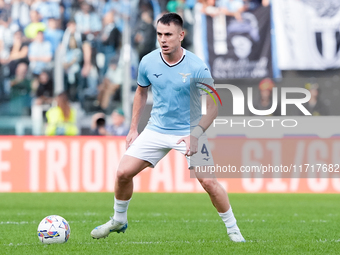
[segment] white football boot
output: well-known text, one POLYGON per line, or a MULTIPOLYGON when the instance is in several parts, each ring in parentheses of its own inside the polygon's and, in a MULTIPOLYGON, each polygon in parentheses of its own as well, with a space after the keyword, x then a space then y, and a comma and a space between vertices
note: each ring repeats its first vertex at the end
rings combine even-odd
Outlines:
POLYGON ((235 231, 231 231, 229 232, 228 230, 228 235, 231 241, 236 242, 246 242, 246 241, 239 230, 233 230, 235 231))
POLYGON ((124 233, 126 230, 128 226, 128 222, 124 222, 124 223, 116 221, 112 218, 108 221, 108 222, 102 225, 96 227, 96 228, 91 231, 91 235, 94 239, 105 238, 112 232, 115 232, 120 233, 120 232, 124 233))

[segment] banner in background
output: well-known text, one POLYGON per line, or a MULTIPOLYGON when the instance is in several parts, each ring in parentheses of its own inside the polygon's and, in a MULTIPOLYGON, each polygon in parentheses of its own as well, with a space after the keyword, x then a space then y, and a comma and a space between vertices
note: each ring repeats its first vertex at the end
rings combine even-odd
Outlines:
POLYGON ((279 68, 285 70, 321 70, 335 68, 340 68, 340 1, 326 0, 322 1, 316 0, 276 0, 272 2, 273 20, 274 18, 277 47, 279 68))
POLYGON ((214 79, 228 79, 251 78, 257 78, 272 77, 271 40, 270 28, 271 30, 270 7, 260 7, 253 11, 242 13, 242 20, 238 21, 233 17, 222 15, 213 17, 208 16, 206 17, 209 63, 212 75, 214 79))
MULTIPOLYGON (((125 150, 125 137, 22 137, 0 137, 0 192, 113 192, 117 166, 125 150)), ((275 192, 332 193, 340 193, 340 169, 335 166, 340 163, 340 138, 328 139, 310 138, 254 139, 221 137, 211 141, 212 151, 216 162, 224 162, 237 169, 247 165, 280 165, 287 166, 294 164, 297 171, 291 173, 290 178, 279 178, 277 174, 271 178, 227 178, 219 178, 220 183, 230 192, 275 192), (314 165, 316 171, 307 178, 301 178, 299 166, 308 162, 314 165), (316 165, 320 164, 328 166, 317 173, 316 165)), ((179 152, 171 151, 154 169, 148 168, 134 178, 134 192, 204 192, 197 180, 190 177, 190 172, 187 168, 186 160, 179 152)), ((249 172, 244 175, 249 177, 249 172)))

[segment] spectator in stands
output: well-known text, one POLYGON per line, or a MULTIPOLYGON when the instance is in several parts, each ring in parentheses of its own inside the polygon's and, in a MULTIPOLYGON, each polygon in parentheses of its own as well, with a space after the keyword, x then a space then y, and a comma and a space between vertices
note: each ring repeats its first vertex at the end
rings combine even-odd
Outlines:
POLYGON ((105 120, 106 116, 103 112, 98 112, 94 114, 93 113, 91 120, 91 132, 93 132, 94 131, 96 127, 96 123, 97 119, 102 118, 104 118, 105 120))
POLYGON ((24 63, 20 63, 17 68, 15 77, 9 82, 8 101, 2 102, 0 109, 0 115, 13 116, 29 115, 31 106, 31 98, 30 94, 31 88, 31 84, 26 75, 27 73, 27 65, 24 63))
POLYGON ((46 29, 46 25, 42 22, 40 22, 40 16, 38 12, 34 10, 31 10, 30 13, 31 23, 28 25, 26 27, 24 31, 25 36, 29 39, 33 39, 36 38, 37 34, 39 31, 43 31, 46 29))
POLYGON ((120 45, 121 41, 121 34, 115 24, 115 16, 113 11, 106 13, 104 17, 103 18, 103 28, 101 32, 100 38, 103 43, 107 45, 109 44, 109 40, 113 41, 112 42, 112 46, 117 49, 120 45), (111 33, 113 30, 114 32, 114 34, 112 36, 111 33), (110 38, 110 34, 112 37, 113 38, 110 38))
POLYGON ((27 73, 28 67, 26 63, 19 63, 16 69, 14 78, 11 81, 11 94, 15 95, 24 94, 29 94, 31 90, 31 82, 27 77, 27 73))
POLYGON ((270 4, 270 0, 244 0, 245 4, 245 9, 248 10, 253 10, 261 6, 265 6, 265 7, 269 5, 270 4))
POLYGON ((235 19, 239 20, 243 20, 242 19, 241 13, 245 11, 245 5, 243 0, 221 0, 217 2, 217 7, 219 7, 220 11, 222 14, 235 17, 235 19))
POLYGON ((60 15, 59 24, 59 28, 63 30, 64 31, 66 29, 67 23, 70 19, 69 13, 66 13, 66 7, 65 2, 60 2, 59 5, 60 15))
POLYGON ((81 72, 81 74, 85 81, 84 89, 83 91, 85 96, 91 99, 91 100, 95 98, 97 95, 98 75, 99 77, 98 70, 96 63, 96 49, 92 48, 90 43, 88 42, 84 42, 82 47, 83 53, 83 57, 84 63, 81 72))
MULTIPOLYGON (((158 0, 158 1, 160 8, 161 13, 163 12, 167 12, 167 5, 169 1, 170 0, 158 0)), ((193 0, 195 1, 197 0, 193 0)))
POLYGON ((77 47, 82 47, 82 41, 81 34, 78 30, 77 32, 77 26, 75 20, 71 19, 67 24, 67 26, 62 39, 62 51, 65 52, 69 46, 69 42, 71 37, 72 37, 76 40, 77 44, 77 47))
POLYGON ((51 43, 47 41, 44 41, 44 36, 42 31, 39 31, 36 37, 33 42, 29 45, 28 57, 30 62, 29 66, 34 78, 33 77, 32 84, 32 88, 35 92, 38 89, 39 85, 39 80, 38 78, 40 74, 43 70, 47 70, 49 71, 53 67, 52 58, 53 56, 51 43))
MULTIPOLYGON (((311 94, 311 98, 308 102, 304 104, 305 108, 314 116, 325 116, 329 115, 329 107, 321 100, 320 99, 320 87, 318 83, 306 83, 305 88, 309 90, 311 94)), ((300 115, 304 115, 300 110, 299 112, 300 115)))
POLYGON ((103 10, 107 2, 111 2, 113 0, 86 0, 87 3, 91 5, 96 13, 101 16, 102 13, 103 15, 103 10))
POLYGON ((140 12, 140 14, 146 11, 149 12, 153 20, 156 20, 157 17, 160 17, 161 9, 161 5, 160 7, 159 1, 151 0, 140 0, 138 6, 138 8, 140 12))
POLYGON ((208 15, 212 17, 216 16, 220 14, 220 12, 219 8, 215 6, 215 0, 200 0, 197 2, 200 2, 202 6, 201 11, 203 14, 208 15))
POLYGON ((111 0, 106 2, 104 7, 103 9, 103 13, 101 14, 105 14, 104 15, 108 13, 108 12, 112 12, 112 11, 116 13, 119 13, 120 11, 120 5, 119 0, 111 0))
MULTIPOLYGON (((254 101, 253 105, 256 110, 267 110, 271 108, 273 103, 272 98, 272 91, 275 86, 274 82, 269 78, 264 78, 266 79, 261 80, 259 84, 260 96, 258 100, 254 101)), ((280 104, 278 101, 276 109, 271 115, 276 116, 280 116, 281 114, 281 109, 280 104)))
POLYGON ((71 36, 69 40, 69 45, 66 51, 63 62, 64 73, 66 74, 67 89, 68 89, 72 88, 77 86, 76 85, 78 74, 80 74, 82 57, 82 52, 81 48, 77 45, 77 42, 74 36, 71 36))
POLYGON ((19 31, 15 32, 13 39, 13 44, 10 51, 9 60, 10 60, 9 65, 10 77, 12 77, 15 75, 17 66, 21 63, 25 63, 27 65, 29 64, 28 55, 28 43, 23 41, 23 38, 22 33, 19 29, 19 31))
POLYGON ((120 95, 121 89, 120 89, 123 83, 123 70, 121 65, 119 62, 119 57, 115 56, 111 61, 102 83, 98 87, 98 95, 97 99, 99 102, 100 107, 105 111, 108 107, 112 97, 113 95, 113 100, 119 101, 120 99, 120 95))
POLYGON ((18 26, 14 25, 11 25, 10 17, 4 16, 2 20, 0 20, 0 40, 3 41, 3 46, 8 52, 13 43, 13 39, 14 33, 18 30, 18 26))
POLYGON ((14 24, 11 24, 11 5, 7 2, 9 1, 0 0, 0 38, 4 43, 4 47, 8 48, 12 45, 13 33, 18 30, 18 26, 14 24))
POLYGON ((102 28, 102 24, 99 16, 97 13, 93 12, 91 5, 84 1, 81 5, 81 10, 76 13, 74 17, 77 25, 77 28, 81 33, 84 39, 85 38, 89 41, 93 41, 97 35, 98 35, 102 28))
POLYGON ((106 129, 106 125, 105 114, 103 113, 97 113, 92 116, 91 134, 92 135, 107 135, 108 133, 106 129))
POLYGON ((22 62, 17 65, 14 79, 12 79, 10 83, 11 87, 10 94, 10 107, 9 107, 11 114, 20 115, 29 115, 31 106, 31 101, 32 99, 30 94, 31 90, 31 80, 27 78, 27 73, 28 67, 26 63, 22 62))
MULTIPOLYGON (((75 49, 79 49, 81 53, 81 60, 83 55, 83 45, 82 41, 81 34, 77 29, 75 21, 71 19, 67 24, 67 27, 64 33, 61 45, 61 51, 64 57, 63 61, 64 75, 64 87, 65 91, 67 91, 69 95, 71 100, 74 101, 79 98, 77 85, 81 83, 81 76, 76 73, 74 77, 68 75, 69 69, 72 74, 72 69, 74 72, 76 67, 69 66, 70 63, 68 59, 73 55, 77 55, 78 54, 75 49), (74 48, 74 42, 70 41, 76 41, 76 47, 74 48), (75 78, 75 84, 72 79, 72 78, 75 78), (69 78, 71 79, 69 82, 69 78)), ((82 69, 82 64, 80 59, 79 68, 82 69)), ((72 63, 75 64, 77 63, 72 63)))
POLYGON ((7 65, 8 64, 10 60, 9 55, 10 57, 10 54, 8 50, 5 46, 3 41, 1 39, 0 42, 0 66, 5 65, 7 65))
POLYGON ((1 39, 0 42, 0 73, 2 77, 1 77, 0 81, 1 87, 0 85, 1 94, 1 98, 8 98, 10 92, 10 88, 9 71, 8 64, 10 60, 9 56, 9 52, 7 48, 4 45, 4 43, 1 39))
POLYGON ((242 18, 241 13, 245 11, 246 10, 246 6, 243 0, 222 0, 218 1, 212 0, 203 0, 201 1, 202 5, 202 10, 201 8, 202 13, 203 13, 212 17, 219 16, 217 15, 223 14, 229 16, 235 17, 236 20, 242 20, 242 18))
POLYGON ((46 135, 66 135, 70 136, 78 134, 78 129, 76 123, 76 111, 71 106, 68 99, 66 92, 63 92, 57 96, 56 99, 57 106, 50 108, 46 113, 47 122, 47 126, 45 132, 46 135))
POLYGON ((103 28, 100 37, 101 52, 105 54, 105 65, 103 69, 103 73, 106 72, 109 63, 111 58, 116 54, 118 54, 119 51, 121 47, 122 41, 122 37, 121 33, 115 24, 114 17, 115 19, 114 13, 113 11, 111 12, 106 13, 103 19, 103 28))
POLYGON ((104 136, 107 135, 106 126, 106 122, 104 118, 99 118, 98 120, 97 118, 96 124, 96 128, 92 133, 92 135, 100 135, 104 136))
POLYGON ((39 84, 36 93, 36 97, 35 104, 39 105, 46 104, 51 104, 53 100, 54 88, 53 80, 50 75, 49 72, 44 70, 39 75, 38 80, 39 84))
POLYGON ((157 35, 156 34, 156 30, 154 26, 153 25, 153 20, 150 12, 146 11, 143 11, 141 15, 141 21, 138 26, 135 34, 134 41, 137 47, 137 48, 139 55, 139 59, 141 60, 143 56, 144 56, 150 52, 155 49, 157 35))
POLYGON ((33 74, 35 75, 39 75, 42 70, 45 69, 49 69, 52 67, 51 64, 53 54, 52 50, 52 46, 50 42, 44 40, 44 35, 42 31, 39 31, 36 36, 34 40, 29 46, 29 50, 28 55, 30 63, 30 68, 33 74))
POLYGON ((172 0, 168 1, 168 2, 166 7, 168 12, 177 12, 178 9, 184 9, 185 7, 186 1, 184 0, 172 0))
MULTIPOLYGON (((104 7, 102 10, 102 15, 106 15, 109 12, 113 12, 115 16, 115 23, 118 29, 122 32, 123 30, 123 15, 128 13, 129 12, 128 7, 125 3, 125 1, 119 0, 111 0, 106 2, 104 7)), ((130 17, 133 18, 135 17, 130 17)))
POLYGON ((270 5, 271 1, 272 0, 262 0, 262 5, 265 7, 270 5))
POLYGON ((128 134, 129 130, 129 124, 126 122, 124 113, 122 109, 121 108, 117 108, 119 109, 114 110, 111 115, 112 121, 112 125, 109 125, 107 128, 108 132, 110 135, 119 136, 125 136, 128 134))
POLYGON ((183 48, 193 51, 192 47, 193 45, 193 31, 194 19, 193 14, 189 9, 184 0, 179 2, 183 2, 183 4, 178 5, 176 10, 175 12, 181 16, 183 20, 183 29, 185 33, 185 36, 181 44, 183 48))
POLYGON ((60 12, 59 5, 56 1, 38 0, 40 1, 36 1, 31 5, 31 9, 37 11, 40 15, 44 23, 47 24, 48 20, 49 18, 58 19, 60 18, 60 12))
MULTIPOLYGON (((69 45, 70 37, 74 37, 77 43, 77 47, 82 49, 83 57, 83 64, 81 70, 81 76, 82 78, 79 86, 81 87, 82 95, 79 95, 79 98, 83 99, 84 96, 96 96, 97 92, 98 74, 95 63, 95 55, 90 43, 85 40, 83 43, 81 33, 77 29, 77 25, 75 20, 70 20, 67 25, 67 28, 64 34, 62 41, 62 52, 66 52, 69 45), (88 88, 84 89, 85 85, 82 83, 86 83, 87 87, 88 88)), ((64 88, 67 90, 69 88, 64 88)), ((71 99, 73 97, 71 94, 71 99)))
POLYGON ((75 13, 76 13, 81 10, 81 7, 82 3, 86 1, 87 0, 66 0, 71 2, 71 11, 72 9, 71 14, 72 12, 71 17, 74 17, 75 13))
POLYGON ((11 18, 12 22, 18 25, 20 29, 22 29, 27 26, 30 22, 30 7, 27 0, 26 1, 16 0, 12 0, 12 4, 11 2, 12 7, 11 14, 11 18))
POLYGON ((50 18, 49 17, 47 25, 48 24, 47 28, 44 32, 44 36, 46 40, 50 42, 52 46, 52 50, 53 54, 54 55, 63 37, 63 30, 59 29, 58 26, 58 22, 57 20, 53 18, 50 18))
POLYGON ((82 45, 83 53, 83 57, 84 63, 81 72, 81 74, 84 79, 82 79, 83 94, 81 97, 85 99, 94 100, 97 94, 98 76, 98 69, 96 63, 96 56, 97 54, 95 46, 95 38, 100 32, 102 28, 102 24, 98 14, 93 11, 91 6, 85 1, 81 3, 81 10, 75 14, 75 19, 77 26, 77 30, 82 34, 83 46, 82 45))
POLYGON ((246 0, 244 1, 245 9, 248 10, 253 10, 261 6, 262 6, 262 0, 246 0))
POLYGON ((0 0, 0 21, 5 22, 6 22, 10 21, 11 15, 11 5, 7 2, 9 1, 0 0))

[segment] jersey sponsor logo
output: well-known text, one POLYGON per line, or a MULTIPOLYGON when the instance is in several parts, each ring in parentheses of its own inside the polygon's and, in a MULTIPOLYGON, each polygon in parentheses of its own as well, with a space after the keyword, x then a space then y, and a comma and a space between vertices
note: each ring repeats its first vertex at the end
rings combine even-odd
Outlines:
POLYGON ((188 76, 192 74, 190 73, 183 74, 185 73, 178 73, 182 76, 182 80, 184 84, 185 83, 187 79, 188 76))
POLYGON ((210 158, 203 158, 203 160, 208 161, 209 161, 210 158))
POLYGON ((157 78, 163 74, 152 74, 157 78))

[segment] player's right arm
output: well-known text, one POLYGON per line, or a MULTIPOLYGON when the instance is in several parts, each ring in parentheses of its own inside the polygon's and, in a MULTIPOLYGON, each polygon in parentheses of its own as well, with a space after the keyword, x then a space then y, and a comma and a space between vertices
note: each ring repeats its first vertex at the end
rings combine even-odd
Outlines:
POLYGON ((137 81, 138 87, 137 87, 134 99, 132 115, 130 130, 127 136, 126 141, 126 148, 129 148, 138 135, 138 126, 143 112, 146 104, 148 93, 148 88, 151 84, 147 77, 146 64, 145 58, 143 58, 139 66, 138 70, 138 74, 137 81))
POLYGON ((137 137, 138 135, 138 127, 140 119, 145 107, 147 99, 148 93, 148 87, 144 87, 138 86, 135 94, 133 106, 132 116, 130 130, 127 136, 126 141, 126 148, 130 147, 130 146, 137 137))

